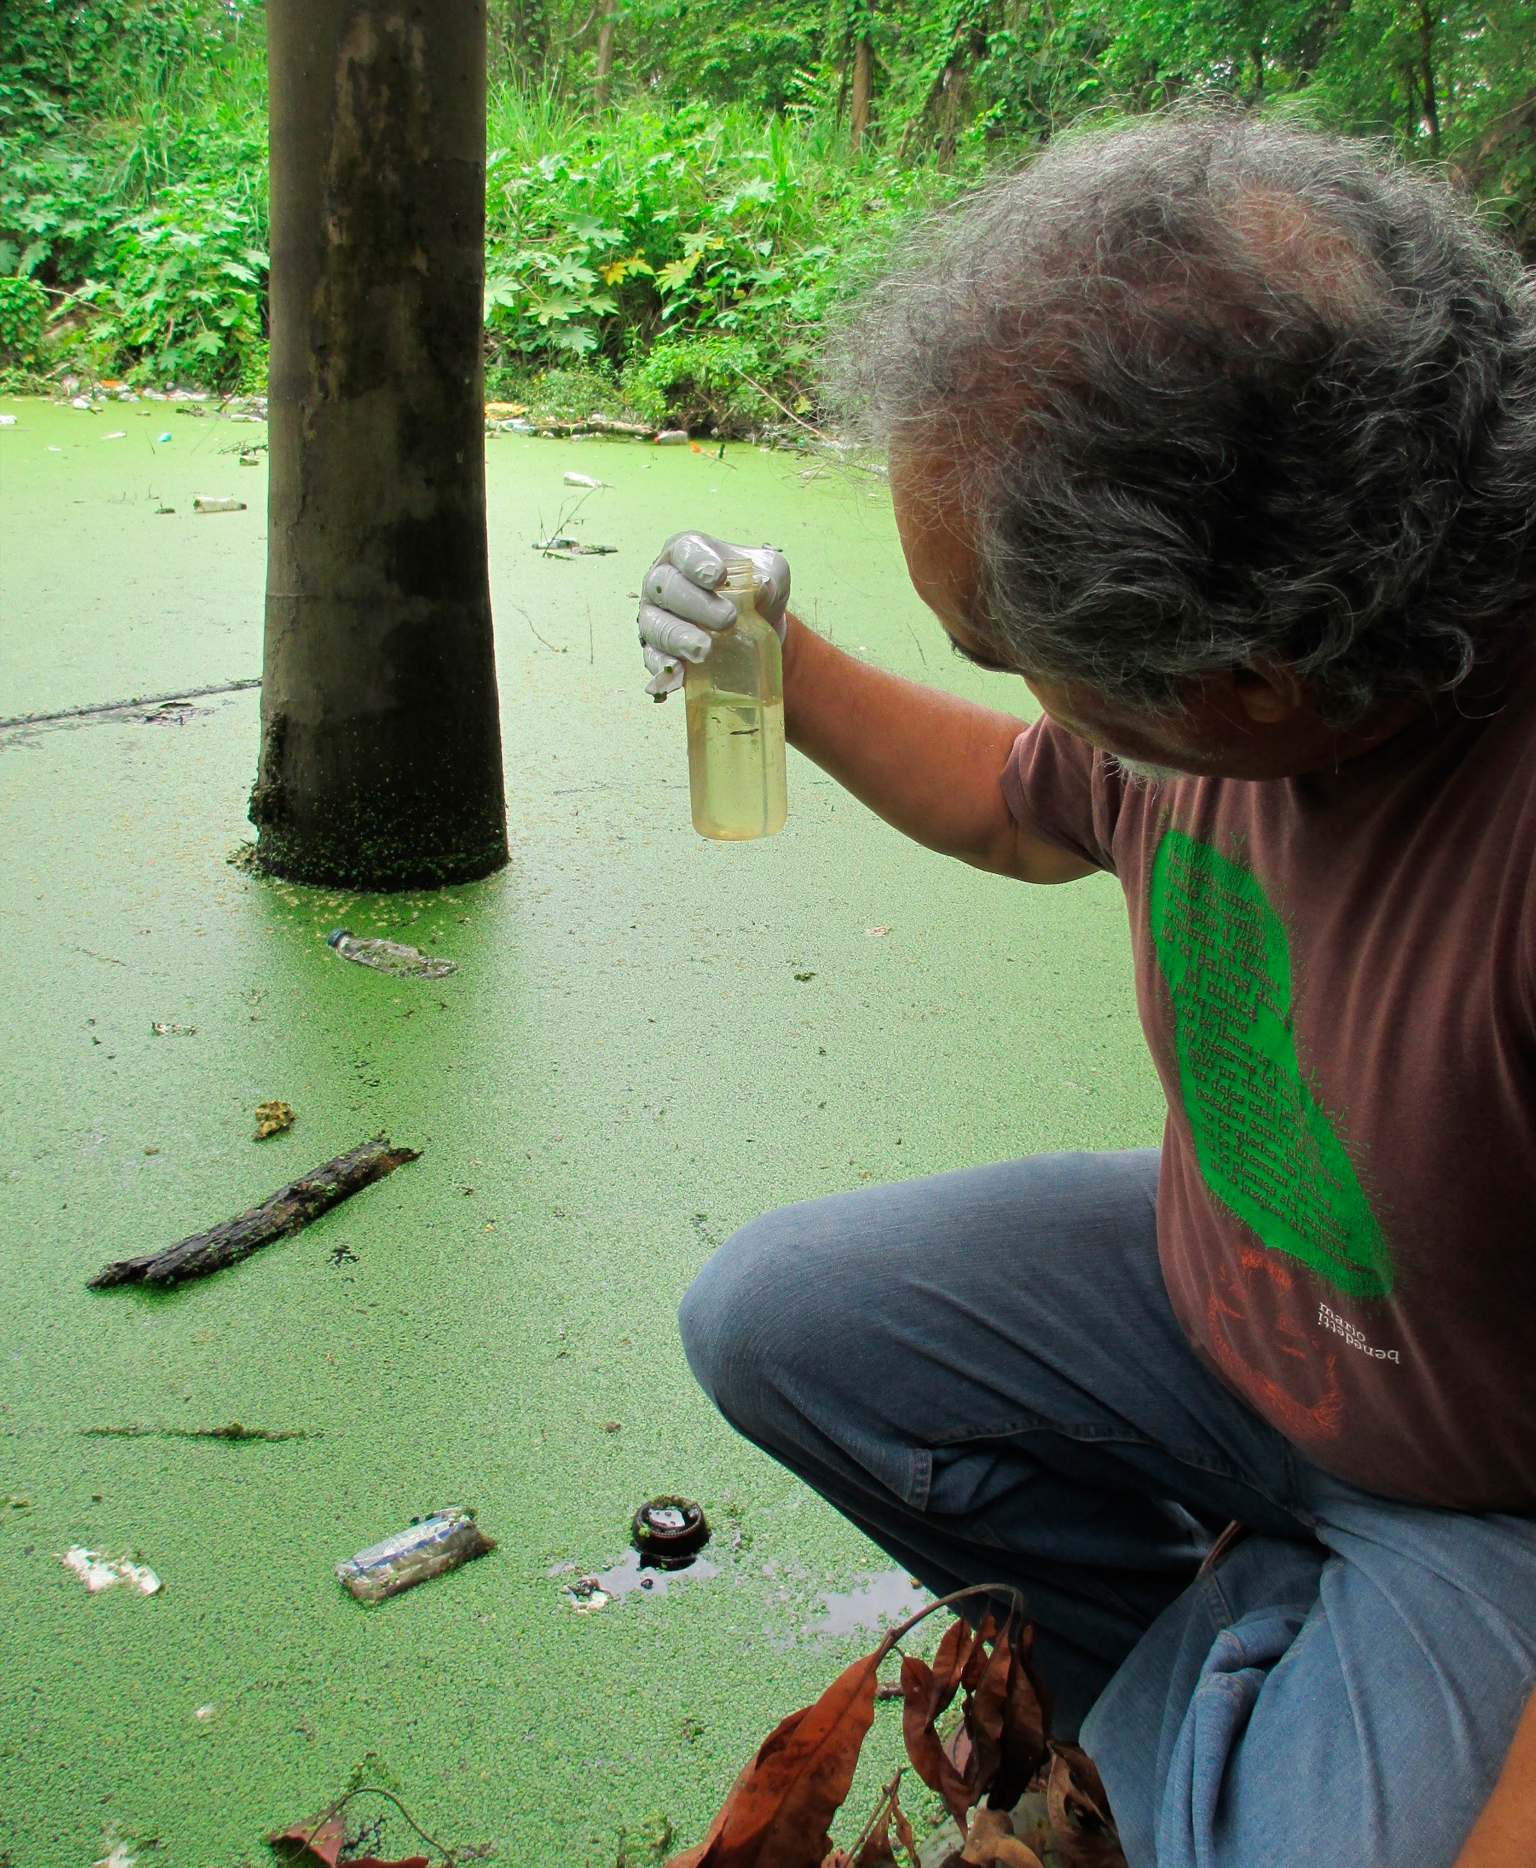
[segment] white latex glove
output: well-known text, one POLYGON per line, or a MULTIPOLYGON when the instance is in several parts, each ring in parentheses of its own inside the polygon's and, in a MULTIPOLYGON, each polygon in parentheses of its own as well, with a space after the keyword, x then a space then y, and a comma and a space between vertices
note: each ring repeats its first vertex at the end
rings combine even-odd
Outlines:
POLYGON ((683 661, 702 663, 712 651, 713 633, 729 628, 735 620, 735 605, 716 593, 727 577, 727 559, 744 558, 752 562, 758 578, 756 608, 783 641, 791 575, 786 557, 771 547, 750 548, 725 542, 699 532, 683 532, 670 538, 643 580, 638 622, 646 667, 651 677, 645 691, 659 701, 684 682, 683 661))

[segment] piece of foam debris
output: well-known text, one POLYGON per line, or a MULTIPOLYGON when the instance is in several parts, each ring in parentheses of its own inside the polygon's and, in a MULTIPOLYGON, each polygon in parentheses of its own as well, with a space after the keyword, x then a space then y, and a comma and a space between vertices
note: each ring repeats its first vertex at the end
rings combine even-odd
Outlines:
POLYGON ((82 1581, 90 1593, 97 1593, 126 1581, 145 1595, 157 1594, 164 1586, 155 1570, 131 1556, 107 1558, 83 1546, 76 1545, 69 1548, 58 1560, 82 1581))

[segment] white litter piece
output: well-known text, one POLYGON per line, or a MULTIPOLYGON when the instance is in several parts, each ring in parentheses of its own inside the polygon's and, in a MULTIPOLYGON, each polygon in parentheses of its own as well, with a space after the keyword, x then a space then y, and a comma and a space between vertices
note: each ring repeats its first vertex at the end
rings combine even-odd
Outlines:
POLYGON ((91 1868, 135 1868, 135 1860, 126 1841, 112 1841, 109 1836, 109 1852, 101 1857, 93 1864, 91 1868))
POLYGON ((157 1594, 163 1587, 162 1581, 153 1569, 131 1557, 107 1558, 83 1546, 73 1546, 58 1560, 82 1581, 90 1593, 97 1593, 127 1581, 146 1595, 157 1594))
POLYGON ((602 1588, 596 1575, 585 1575, 568 1585, 565 1591, 567 1598, 577 1613, 584 1614, 599 1612, 609 1606, 614 1597, 602 1588))
POLYGON ((881 925, 879 926, 866 926, 863 930, 864 935, 871 938, 880 938, 886 936, 892 931, 890 925, 881 925))
POLYGON ((0 415, 0 426, 12 426, 17 424, 17 418, 14 414, 4 413, 0 415))
POLYGON ((667 430, 657 434, 655 441, 656 446, 686 446, 690 438, 686 430, 667 430))
POLYGON ((91 401, 89 397, 84 395, 80 395, 71 399, 70 406, 79 409, 89 410, 91 407, 91 401))
POLYGON ((601 480, 591 475, 577 471, 566 471, 563 476, 564 485, 596 490, 611 488, 612 484, 601 480))
POLYGON ((195 496, 193 504, 195 513, 206 514, 242 511, 247 509, 246 502, 232 498, 216 496, 195 496))
POLYGON ((111 439, 126 438, 126 431, 113 431, 105 436, 104 439, 111 439))

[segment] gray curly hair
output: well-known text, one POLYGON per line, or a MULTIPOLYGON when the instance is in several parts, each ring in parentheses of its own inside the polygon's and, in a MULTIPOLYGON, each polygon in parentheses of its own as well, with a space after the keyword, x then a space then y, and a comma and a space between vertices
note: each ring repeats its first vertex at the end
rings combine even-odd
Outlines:
POLYGON ((856 438, 917 452, 963 496, 982 564, 978 622, 998 652, 1030 674, 1080 680, 1133 705, 1170 709, 1188 677, 1272 657, 1292 664, 1329 720, 1348 725, 1381 697, 1451 690, 1530 621, 1536 594, 1536 291, 1445 180, 1361 142, 1209 106, 1074 135, 922 224, 897 267, 857 300, 829 341, 825 383, 829 405, 856 438))

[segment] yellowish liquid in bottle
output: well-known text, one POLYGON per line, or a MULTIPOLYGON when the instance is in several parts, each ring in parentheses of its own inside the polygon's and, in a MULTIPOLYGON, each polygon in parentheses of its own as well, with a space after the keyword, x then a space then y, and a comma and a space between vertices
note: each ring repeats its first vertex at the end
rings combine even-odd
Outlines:
POLYGON ((710 655, 702 664, 689 664, 684 672, 692 813, 695 828, 701 835, 718 840, 746 840, 777 834, 787 818, 787 794, 781 647, 775 630, 756 612, 754 570, 745 560, 732 561, 723 592, 737 604, 737 623, 716 636, 710 655))

